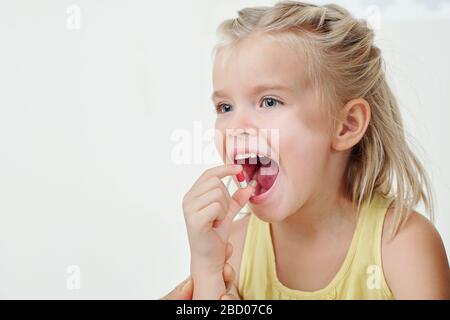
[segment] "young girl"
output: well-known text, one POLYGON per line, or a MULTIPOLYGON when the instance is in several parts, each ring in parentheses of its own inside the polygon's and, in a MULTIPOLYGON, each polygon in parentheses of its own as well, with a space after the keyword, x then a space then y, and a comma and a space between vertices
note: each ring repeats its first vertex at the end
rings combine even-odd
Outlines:
POLYGON ((407 145, 397 102, 387 82, 380 49, 373 44, 374 33, 363 21, 357 20, 337 4, 320 6, 292 1, 282 1, 271 7, 246 8, 240 11, 238 18, 224 21, 218 29, 223 40, 216 46, 213 73, 213 99, 216 110, 217 147, 226 165, 207 170, 196 182, 182 200, 191 250, 191 276, 193 280, 193 299, 219 299, 227 290, 223 277, 223 270, 232 245, 234 251, 229 261, 236 275, 231 292, 242 299, 450 299, 449 265, 442 241, 433 224, 412 209, 421 201, 432 217, 432 199, 427 176, 422 165, 407 145), (232 196, 221 179, 227 176, 234 176, 244 171, 244 184, 232 196), (239 220, 233 219, 246 203, 252 212, 239 220))

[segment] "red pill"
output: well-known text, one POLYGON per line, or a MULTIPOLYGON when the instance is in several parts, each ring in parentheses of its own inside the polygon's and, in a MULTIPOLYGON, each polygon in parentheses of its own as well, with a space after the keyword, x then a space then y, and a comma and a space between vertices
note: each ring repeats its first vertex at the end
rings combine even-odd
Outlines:
POLYGON ((242 170, 240 173, 236 174, 236 177, 239 183, 240 188, 241 188, 245 189, 247 186, 247 184, 244 173, 242 170))

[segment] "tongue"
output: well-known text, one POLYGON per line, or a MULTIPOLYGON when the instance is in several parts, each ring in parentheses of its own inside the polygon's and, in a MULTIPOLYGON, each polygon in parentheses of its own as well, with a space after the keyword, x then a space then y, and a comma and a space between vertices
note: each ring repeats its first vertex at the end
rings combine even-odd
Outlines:
POLYGON ((278 172, 278 167, 275 163, 269 162, 271 163, 263 164, 261 165, 256 172, 253 178, 254 179, 256 180, 261 187, 261 193, 271 188, 277 176, 278 172))
POLYGON ((258 194, 263 193, 271 188, 276 179, 278 172, 278 167, 275 163, 259 164, 253 165, 247 164, 243 164, 244 174, 247 182, 250 182, 251 179, 256 180, 258 185, 257 188, 258 194))
POLYGON ((253 179, 255 179, 261 187, 261 188, 266 190, 270 189, 273 184, 275 180, 277 175, 275 174, 262 173, 262 168, 260 168, 256 173, 253 179))

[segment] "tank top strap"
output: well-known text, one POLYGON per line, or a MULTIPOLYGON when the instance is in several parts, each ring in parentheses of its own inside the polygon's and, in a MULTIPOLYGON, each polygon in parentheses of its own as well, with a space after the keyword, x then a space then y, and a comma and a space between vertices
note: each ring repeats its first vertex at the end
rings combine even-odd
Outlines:
POLYGON ((265 299, 269 298, 266 294, 268 284, 270 287, 270 282, 268 281, 271 277, 270 265, 268 262, 268 255, 269 247, 267 246, 268 224, 259 219, 252 213, 248 213, 249 217, 242 256, 238 280, 238 289, 239 293, 244 300, 249 299, 265 299))
MULTIPOLYGON (((360 212, 362 216, 361 225, 359 231, 359 240, 357 244, 351 267, 352 271, 349 273, 348 278, 365 279, 366 285, 368 290, 381 290, 387 297, 392 295, 385 279, 383 271, 381 247, 384 221, 386 213, 391 203, 392 199, 379 193, 375 193, 370 202, 364 205, 360 212)), ((351 279, 346 280, 351 282, 351 279)))

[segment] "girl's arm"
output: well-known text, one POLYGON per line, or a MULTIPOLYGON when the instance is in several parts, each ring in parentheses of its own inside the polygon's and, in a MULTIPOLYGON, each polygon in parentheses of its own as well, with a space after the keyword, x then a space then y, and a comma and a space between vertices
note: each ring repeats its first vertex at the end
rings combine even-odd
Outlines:
POLYGON ((424 217, 416 212, 412 212, 403 226, 395 237, 391 239, 389 235, 391 223, 391 217, 388 212, 386 219, 383 235, 383 240, 382 251, 384 272, 389 286, 396 299, 450 299, 450 276, 448 260, 442 240, 438 232, 432 224, 424 217))

